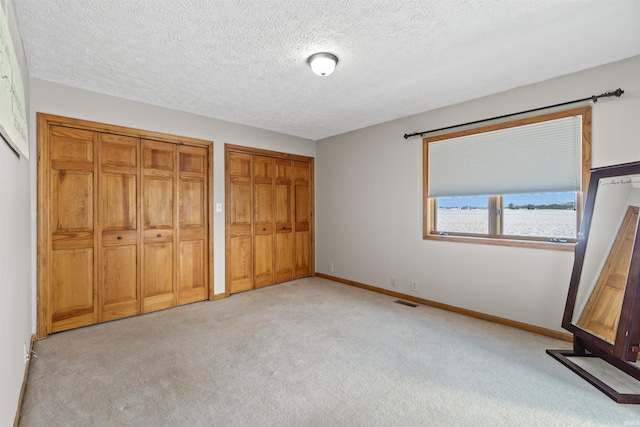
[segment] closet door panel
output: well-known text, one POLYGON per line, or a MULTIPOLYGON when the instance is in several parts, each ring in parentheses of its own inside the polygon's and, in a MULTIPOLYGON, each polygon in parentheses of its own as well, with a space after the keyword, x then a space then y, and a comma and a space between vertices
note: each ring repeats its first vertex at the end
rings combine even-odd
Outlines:
POLYGON ((101 321, 106 321, 134 315, 138 313, 137 282, 137 244, 121 245, 110 246, 103 248, 102 257, 102 285, 101 294, 102 306, 101 321))
POLYGON ((206 172, 208 163, 207 159, 208 151, 204 148, 182 146, 177 148, 179 159, 178 211, 179 221, 179 228, 178 232, 179 240, 178 304, 185 304, 206 299, 208 295, 208 233, 208 186, 206 172))
POLYGON ((165 172, 171 175, 173 175, 175 171, 175 144, 147 140, 143 140, 143 169, 150 174, 156 174, 161 175, 165 172))
MULTIPOLYGON (((204 240, 198 240, 182 241, 180 245, 180 265, 179 286, 183 304, 190 296, 201 295, 201 288, 205 287, 206 272, 205 257, 205 251, 204 240)), ((204 299, 204 296, 199 299, 204 299)))
POLYGON ((309 264, 309 259, 310 255, 309 248, 309 232, 300 232, 300 231, 296 233, 296 278, 305 277, 310 275, 309 264))
POLYGON ((106 321, 134 315, 140 312, 140 261, 139 251, 140 247, 139 218, 139 162, 140 142, 138 138, 107 134, 100 134, 100 168, 99 181, 101 205, 100 217, 101 231, 100 240, 101 244, 98 299, 99 303, 98 321, 106 321))
POLYGON ((102 144, 100 158, 101 156, 102 170, 106 171, 112 170, 120 173, 127 172, 125 173, 137 174, 138 158, 138 151, 139 139, 130 137, 106 134, 101 134, 101 140, 102 144))
POLYGON ((143 290, 143 313, 164 309, 175 305, 174 288, 174 253, 173 242, 163 243, 157 243, 145 243, 143 265, 144 263, 143 290))
POLYGON ((59 233, 82 232, 93 232, 94 220, 93 201, 94 175, 93 171, 53 170, 51 174, 52 182, 52 189, 51 193, 53 202, 51 208, 51 230, 54 234, 59 233))
POLYGON ((51 300, 51 327, 50 332, 56 332, 72 328, 95 324, 94 282, 94 255, 93 248, 84 248, 69 250, 58 250, 53 252, 52 261, 51 287, 52 291, 51 300))
POLYGON ((293 254, 294 256, 294 240, 292 218, 292 162, 288 160, 275 159, 276 170, 275 213, 276 233, 275 238, 274 274, 275 272, 274 282, 279 283, 291 280, 293 279, 294 265, 293 254))
POLYGON ((295 216, 297 224, 309 224, 309 190, 308 186, 302 185, 298 182, 296 186, 295 197, 295 216))
POLYGON ((205 176, 206 174, 208 161, 207 160, 207 150, 204 148, 182 146, 179 150, 179 154, 180 170, 181 174, 192 174, 198 176, 205 176))
POLYGON ((146 313, 175 306, 177 302, 176 271, 177 271, 175 219, 177 214, 176 201, 176 149, 174 144, 153 141, 143 140, 142 153, 143 193, 143 253, 142 276, 142 312, 146 313))
POLYGON ((252 155, 236 153, 228 153, 227 160, 227 221, 227 249, 226 253, 227 265, 227 282, 229 294, 248 290, 253 288, 253 269, 252 216, 252 179, 251 175, 252 165, 252 155))
POLYGON ((263 232, 256 232, 254 239, 254 287, 260 287, 270 285, 274 283, 273 266, 273 234, 272 227, 264 227, 260 230, 267 230, 263 232))
POLYGON ((94 132, 90 131, 64 127, 60 126, 51 126, 49 136, 49 153, 51 165, 53 169, 80 169, 82 166, 89 167, 92 171, 94 162, 94 142, 96 135, 94 132))
POLYGON ((102 198, 102 229, 106 231, 117 230, 135 230, 137 227, 137 175, 124 175, 112 173, 108 173, 101 176, 102 198))
POLYGON ((310 188, 310 164, 305 162, 294 162, 294 196, 295 200, 294 204, 295 240, 295 278, 305 277, 311 275, 310 260, 310 219, 311 211, 310 188))
POLYGON ((229 278, 230 286, 229 293, 235 293, 253 289, 253 277, 251 273, 252 253, 252 241, 249 231, 249 236, 237 236, 230 239, 230 246, 228 249, 228 256, 230 260, 228 264, 227 273, 229 278))
POLYGON ((206 224, 206 196, 205 192, 206 184, 203 178, 189 178, 181 177, 180 184, 180 193, 181 197, 180 210, 180 222, 181 228, 203 228, 206 224))
POLYGON ((274 283, 273 265, 274 260, 274 161, 271 157, 253 156, 253 181, 254 203, 253 207, 254 219, 254 287, 263 287, 274 283))
POLYGON ((144 176, 143 194, 144 226, 144 230, 172 230, 174 225, 173 215, 174 193, 174 180, 172 176, 164 177, 165 176, 144 176))
POLYGON ((50 333, 92 324, 97 321, 96 280, 95 273, 96 259, 95 250, 96 196, 95 145, 98 136, 93 132, 52 125, 49 131, 49 144, 48 149, 49 165, 47 189, 49 193, 48 232, 49 241, 48 253, 51 261, 40 274, 47 275, 49 280, 46 295, 48 310, 46 330, 50 333))
POLYGON ((289 281, 293 279, 293 256, 294 242, 292 230, 286 231, 281 231, 279 228, 276 234, 275 255, 275 264, 274 268, 275 272, 275 283, 279 283, 289 281))

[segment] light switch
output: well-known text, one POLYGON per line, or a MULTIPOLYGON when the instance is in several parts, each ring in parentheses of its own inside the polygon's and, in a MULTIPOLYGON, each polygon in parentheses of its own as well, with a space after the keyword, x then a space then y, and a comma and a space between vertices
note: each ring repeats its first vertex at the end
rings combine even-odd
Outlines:
POLYGON ((216 203, 216 212, 222 212, 222 203, 216 203))

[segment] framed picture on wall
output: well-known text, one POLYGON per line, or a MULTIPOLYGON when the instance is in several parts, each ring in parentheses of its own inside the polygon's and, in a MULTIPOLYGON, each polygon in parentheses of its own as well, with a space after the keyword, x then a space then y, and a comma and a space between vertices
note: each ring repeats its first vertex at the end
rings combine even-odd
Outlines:
POLYGON ((7 16, 0 3, 0 131, 0 137, 19 155, 24 155, 27 159, 29 155, 27 120, 24 88, 20 66, 10 32, 7 16))

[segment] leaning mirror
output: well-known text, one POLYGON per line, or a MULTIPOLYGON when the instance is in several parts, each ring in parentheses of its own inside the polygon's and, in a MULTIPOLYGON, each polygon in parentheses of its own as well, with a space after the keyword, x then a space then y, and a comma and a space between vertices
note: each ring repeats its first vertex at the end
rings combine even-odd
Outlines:
POLYGON ((587 357, 597 357, 614 366, 628 376, 640 381, 640 367, 636 364, 640 347, 640 259, 640 243, 638 222, 640 207, 640 162, 592 169, 581 231, 576 248, 575 260, 562 325, 574 335, 573 351, 549 350, 547 352, 620 403, 640 403, 640 393, 621 393, 611 388, 576 363, 574 358, 587 357))

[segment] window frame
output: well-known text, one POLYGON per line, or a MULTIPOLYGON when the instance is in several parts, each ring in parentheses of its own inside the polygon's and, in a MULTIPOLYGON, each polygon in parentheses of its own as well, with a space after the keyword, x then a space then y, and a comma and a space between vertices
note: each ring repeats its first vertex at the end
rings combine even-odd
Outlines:
POLYGON ((470 135, 487 132, 578 115, 582 115, 582 166, 581 191, 576 192, 576 230, 580 230, 584 206, 584 193, 588 187, 591 168, 591 128, 592 124, 591 105, 581 107, 492 124, 475 128, 423 138, 423 240, 433 240, 511 246, 573 251, 577 239, 571 239, 567 242, 551 242, 550 237, 513 236, 498 234, 502 229, 502 215, 497 215, 497 208, 502 209, 503 195, 488 196, 488 207, 489 211, 488 224, 489 234, 449 233, 442 235, 436 229, 437 205, 436 198, 428 198, 429 179, 428 166, 428 153, 429 143, 470 135))

